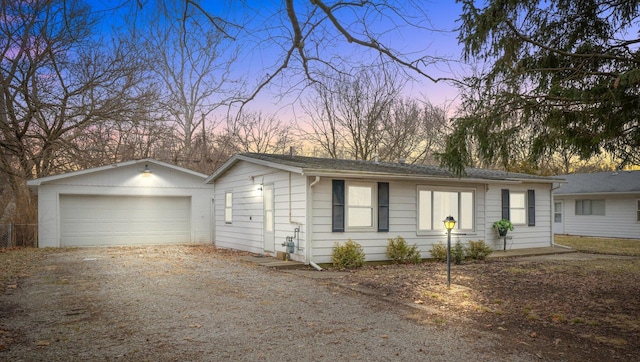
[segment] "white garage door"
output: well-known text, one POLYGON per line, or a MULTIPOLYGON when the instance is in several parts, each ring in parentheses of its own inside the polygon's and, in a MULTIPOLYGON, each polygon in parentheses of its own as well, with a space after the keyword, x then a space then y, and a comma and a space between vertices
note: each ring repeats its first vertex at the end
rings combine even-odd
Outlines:
POLYGON ((190 242, 190 198, 186 197, 102 196, 80 195, 60 195, 61 246, 92 246, 185 243, 190 242))

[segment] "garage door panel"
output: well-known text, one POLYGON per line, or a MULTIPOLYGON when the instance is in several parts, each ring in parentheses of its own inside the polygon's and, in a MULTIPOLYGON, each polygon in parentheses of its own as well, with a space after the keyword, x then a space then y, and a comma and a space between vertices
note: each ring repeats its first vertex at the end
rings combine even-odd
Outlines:
POLYGON ((66 246, 130 245, 146 244, 189 243, 191 238, 190 215, 190 197, 145 197, 66 195, 60 195, 61 232, 61 245, 66 246))

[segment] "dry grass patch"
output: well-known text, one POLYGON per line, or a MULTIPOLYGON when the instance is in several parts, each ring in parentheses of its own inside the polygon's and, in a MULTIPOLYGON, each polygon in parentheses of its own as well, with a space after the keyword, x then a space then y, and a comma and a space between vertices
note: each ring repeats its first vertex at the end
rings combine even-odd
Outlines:
POLYGON ((588 237, 560 235, 555 235, 555 242, 558 244, 568 246, 582 252, 591 253, 617 255, 640 256, 640 239, 624 239, 610 238, 588 237))

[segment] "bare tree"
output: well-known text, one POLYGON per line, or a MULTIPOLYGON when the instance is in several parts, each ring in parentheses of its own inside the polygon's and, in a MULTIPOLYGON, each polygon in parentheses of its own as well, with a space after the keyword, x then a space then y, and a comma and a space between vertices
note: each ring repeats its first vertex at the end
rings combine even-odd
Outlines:
POLYGON ((356 77, 345 76, 336 81, 317 85, 315 89, 318 96, 307 103, 306 110, 311 122, 301 128, 308 142, 321 148, 324 154, 334 158, 372 159, 376 153, 380 160, 393 161, 403 159, 409 162, 422 162, 429 161, 433 153, 439 149, 439 139, 443 139, 442 134, 447 119, 445 111, 428 103, 421 104, 415 100, 402 98, 402 88, 396 78, 381 71, 364 70, 357 73, 356 77))
POLYGON ((298 143, 293 133, 293 127, 279 120, 272 116, 266 116, 261 113, 250 113, 245 112, 240 115, 235 122, 230 122, 224 133, 232 146, 232 152, 281 153, 285 153, 291 147, 295 147, 298 143))
POLYGON ((339 76, 338 80, 315 86, 318 97, 308 103, 307 113, 311 120, 311 131, 306 133, 308 139, 322 147, 330 157, 343 157, 355 159, 371 159, 378 150, 379 145, 382 141, 385 122, 389 119, 391 106, 398 97, 401 89, 396 79, 381 72, 375 72, 364 70, 359 72, 356 77, 344 76, 339 76))
MULTIPOLYGON (((229 45, 223 28, 218 29, 209 27, 209 19, 196 9, 184 2, 160 2, 153 10, 148 23, 148 32, 142 32, 149 68, 158 82, 159 87, 163 90, 160 100, 160 112, 166 114, 168 119, 175 124, 175 130, 182 143, 178 153, 174 158, 178 163, 188 167, 192 160, 200 157, 204 150, 194 150, 193 145, 197 132, 204 136, 205 122, 211 113, 226 101, 232 83, 228 76, 230 63, 234 60, 235 54, 229 51, 229 45)), ((201 141, 197 143, 201 149, 207 144, 201 141)))
POLYGON ((0 0, 0 93, 0 168, 8 180, 16 201, 29 206, 30 198, 24 187, 24 180, 50 175, 66 168, 74 161, 68 157, 71 150, 77 149, 76 139, 89 127, 105 120, 120 121, 135 119, 150 97, 149 91, 137 86, 142 82, 136 58, 129 58, 129 50, 116 43, 102 42, 90 33, 96 21, 87 6, 77 0, 45 0, 23 1, 0 0))
POLYGON ((188 8, 195 9, 206 15, 215 29, 229 39, 243 44, 248 52, 269 55, 261 58, 261 68, 252 76, 254 85, 249 91, 237 100, 243 104, 252 100, 268 85, 276 86, 283 92, 298 90, 323 79, 328 70, 337 71, 351 68, 363 62, 363 54, 367 59, 378 58, 384 64, 393 64, 408 75, 422 77, 435 82, 453 80, 435 75, 434 65, 447 61, 445 57, 438 55, 436 51, 428 51, 428 42, 422 47, 413 44, 409 46, 394 41, 403 37, 407 28, 426 38, 443 31, 432 26, 427 11, 428 7, 421 1, 411 0, 395 1, 381 0, 351 1, 326 1, 322 0, 304 1, 289 0, 263 3, 253 5, 244 1, 232 2, 224 6, 211 7, 196 0, 184 0, 188 8))
POLYGON ((448 120, 445 109, 435 106, 428 102, 421 103, 415 100, 399 98, 392 103, 389 118, 383 121, 383 131, 378 150, 380 159, 392 161, 402 159, 411 162, 430 164, 436 164, 434 155, 442 148, 447 130, 446 127, 448 120))

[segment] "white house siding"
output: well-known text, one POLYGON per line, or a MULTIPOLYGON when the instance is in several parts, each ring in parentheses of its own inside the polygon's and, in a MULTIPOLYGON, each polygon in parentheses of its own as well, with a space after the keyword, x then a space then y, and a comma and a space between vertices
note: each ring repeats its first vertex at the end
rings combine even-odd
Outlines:
POLYGON ((367 261, 384 260, 388 259, 385 254, 388 239, 402 236, 410 245, 417 244, 423 258, 428 258, 433 244, 441 242, 446 243, 447 237, 445 231, 436 231, 423 235, 417 233, 417 185, 425 186, 442 187, 454 190, 458 188, 471 189, 475 190, 475 230, 464 235, 457 235, 455 229, 452 234, 452 242, 459 240, 463 243, 473 240, 483 240, 486 226, 484 200, 484 185, 449 182, 408 181, 388 180, 375 180, 375 182, 389 182, 390 202, 389 208, 390 218, 389 222, 390 232, 367 231, 363 232, 332 232, 332 177, 323 177, 320 182, 313 187, 313 207, 312 212, 313 218, 312 247, 312 261, 319 263, 330 263, 332 249, 337 241, 342 244, 350 238, 362 245, 365 252, 367 261))
POLYGON ((492 246, 496 250, 503 250, 504 246, 504 239, 499 237, 497 233, 492 227, 493 223, 502 218, 501 209, 501 190, 506 189, 517 192, 527 192, 527 190, 535 190, 535 226, 529 226, 525 224, 514 224, 514 230, 508 232, 509 238, 507 240, 507 250, 512 249, 543 247, 548 247, 552 245, 551 224, 551 184, 516 184, 490 184, 488 187, 486 205, 486 219, 485 223, 486 233, 486 237, 485 242, 492 246))
POLYGON ((556 195, 554 199, 564 201, 564 233, 569 235, 592 236, 640 239, 640 223, 637 222, 637 202, 640 198, 640 195, 615 195, 561 196, 556 195), (605 200, 605 215, 575 215, 575 203, 576 199, 605 200))
POLYGON ((312 188, 313 200, 313 208, 311 212, 313 219, 312 242, 312 261, 319 263, 331 263, 331 252, 336 242, 343 243, 350 238, 363 246, 368 261, 383 260, 387 259, 385 253, 389 238, 401 236, 410 244, 417 244, 423 258, 428 258, 433 244, 441 242, 446 243, 446 233, 442 231, 423 234, 417 232, 417 187, 422 186, 443 187, 449 189, 475 189, 475 231, 452 232, 452 244, 459 240, 463 243, 473 240, 483 240, 497 250, 503 250, 503 239, 499 239, 492 227, 493 222, 501 218, 501 189, 526 192, 531 189, 535 190, 536 226, 516 225, 514 231, 509 233, 512 238, 508 240, 508 249, 512 249, 550 246, 552 242, 550 230, 551 220, 550 184, 476 184, 449 182, 375 180, 390 183, 390 232, 369 231, 365 232, 331 232, 332 197, 330 177, 324 177, 312 188))
POLYGON ((274 219, 275 251, 284 251, 282 244, 288 236, 294 236, 294 228, 300 228, 299 239, 295 239, 296 247, 291 259, 304 261, 305 245, 305 230, 306 180, 302 175, 279 170, 247 162, 239 162, 215 180, 216 238, 215 242, 217 247, 248 251, 260 254, 264 253, 263 234, 263 199, 261 187, 265 185, 273 185, 274 191, 274 219), (232 224, 226 224, 224 218, 224 201, 226 192, 232 192, 233 201, 232 212, 232 224))
POLYGON ((213 186, 204 184, 204 179, 175 169, 154 164, 148 164, 153 172, 148 175, 141 174, 141 163, 124 166, 62 178, 42 183, 38 187, 38 193, 39 247, 61 247, 60 232, 60 195, 79 195, 114 196, 122 197, 131 196, 158 196, 187 197, 191 198, 191 229, 190 242, 205 243, 211 242, 212 213, 211 206, 211 200, 213 193, 213 186))

